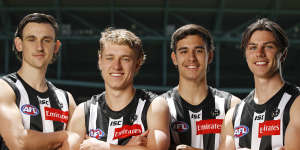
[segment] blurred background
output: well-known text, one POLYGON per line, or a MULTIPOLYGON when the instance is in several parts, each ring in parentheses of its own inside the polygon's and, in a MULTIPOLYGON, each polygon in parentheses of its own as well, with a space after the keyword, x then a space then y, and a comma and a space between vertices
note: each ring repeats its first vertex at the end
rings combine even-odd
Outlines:
POLYGON ((209 69, 208 80, 209 85, 232 93, 243 99, 253 87, 253 80, 240 47, 241 34, 247 26, 258 18, 267 17, 279 23, 288 33, 290 44, 287 60, 284 66, 284 78, 288 81, 300 85, 300 70, 299 66, 300 46, 300 0, 294 0, 0 0, 0 76, 17 71, 20 65, 12 51, 12 43, 17 24, 25 15, 35 12, 40 12, 53 15, 58 21, 60 26, 60 33, 58 39, 62 40, 62 46, 58 60, 48 68, 47 78, 59 87, 72 93, 77 103, 84 101, 88 97, 103 91, 104 87, 103 81, 97 68, 97 50, 99 46, 98 41, 101 33, 106 27, 125 28, 134 32, 142 39, 147 58, 135 80, 135 87, 152 90, 159 94, 177 85, 178 81, 178 72, 171 62, 170 37, 173 32, 182 25, 193 23, 201 25, 210 30, 213 35, 216 47, 214 60, 209 69))

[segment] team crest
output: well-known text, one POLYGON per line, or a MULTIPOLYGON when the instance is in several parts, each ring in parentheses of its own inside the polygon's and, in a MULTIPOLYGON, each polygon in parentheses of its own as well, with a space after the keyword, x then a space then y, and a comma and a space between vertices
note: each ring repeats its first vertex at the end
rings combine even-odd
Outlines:
POLYGON ((95 138, 99 140, 103 137, 104 137, 105 134, 104 131, 103 131, 100 129, 91 129, 89 132, 89 136, 95 138))
POLYGON ((239 138, 244 136, 248 134, 249 130, 249 128, 248 127, 244 125, 241 125, 235 128, 234 129, 234 137, 239 138))
POLYGON ((32 116, 35 116, 39 114, 39 111, 36 106, 35 106, 28 104, 24 104, 21 108, 21 110, 24 114, 32 116))
POLYGON ((272 117, 277 117, 280 113, 280 109, 278 108, 274 108, 272 113, 272 117))
POLYGON ((186 123, 182 121, 177 121, 173 123, 172 122, 171 128, 176 131, 178 132, 182 132, 180 133, 185 132, 189 129, 189 125, 186 123))
POLYGON ((211 111, 212 116, 214 116, 215 117, 220 115, 220 110, 219 109, 215 109, 211 111))

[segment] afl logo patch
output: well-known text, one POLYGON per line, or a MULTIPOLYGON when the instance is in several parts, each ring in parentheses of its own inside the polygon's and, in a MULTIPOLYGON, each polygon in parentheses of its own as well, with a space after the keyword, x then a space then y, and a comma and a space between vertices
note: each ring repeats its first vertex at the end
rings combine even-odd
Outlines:
POLYGON ((38 115, 39 113, 39 109, 38 111, 37 107, 34 106, 29 104, 26 104, 22 106, 21 109, 22 112, 27 115, 34 116, 38 115))
POLYGON ((185 132, 189 129, 189 125, 186 123, 182 121, 177 121, 173 123, 172 122, 171 128, 176 131, 179 132, 185 132))
POLYGON ((235 128, 234 129, 234 137, 239 138, 245 136, 247 133, 248 135, 249 129, 247 126, 241 125, 235 128))
POLYGON ((91 129, 89 132, 89 136, 100 140, 105 134, 101 129, 91 129))

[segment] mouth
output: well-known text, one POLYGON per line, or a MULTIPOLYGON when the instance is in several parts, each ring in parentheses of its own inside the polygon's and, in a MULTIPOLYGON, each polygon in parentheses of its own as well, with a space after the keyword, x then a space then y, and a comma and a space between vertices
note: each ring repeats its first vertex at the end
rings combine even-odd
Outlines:
POLYGON ((111 76, 115 77, 119 77, 123 75, 123 73, 110 73, 111 76))
POLYGON ((263 61, 259 61, 255 62, 255 65, 265 65, 269 62, 263 61))
POLYGON ((196 65, 186 65, 185 67, 188 69, 198 69, 200 67, 196 65))

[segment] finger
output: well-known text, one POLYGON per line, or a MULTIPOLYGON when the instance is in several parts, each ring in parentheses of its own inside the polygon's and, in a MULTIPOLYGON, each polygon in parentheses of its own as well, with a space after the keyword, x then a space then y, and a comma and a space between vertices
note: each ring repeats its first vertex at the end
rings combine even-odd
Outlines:
POLYGON ((145 137, 148 136, 149 132, 149 131, 150 130, 147 130, 140 135, 141 136, 145 137))

